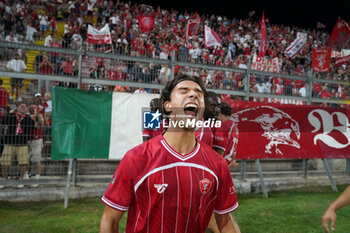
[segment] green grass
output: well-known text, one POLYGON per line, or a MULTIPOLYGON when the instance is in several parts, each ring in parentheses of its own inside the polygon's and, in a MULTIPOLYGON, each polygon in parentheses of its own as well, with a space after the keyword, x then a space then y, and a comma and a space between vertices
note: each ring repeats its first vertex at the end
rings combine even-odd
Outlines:
MULTIPOLYGON (((264 198, 262 194, 246 194, 238 196, 240 206, 233 214, 240 226, 242 233, 309 233, 324 232, 321 223, 321 217, 331 201, 336 199, 346 186, 338 186, 339 192, 333 193, 330 187, 312 187, 290 191, 276 192, 270 192, 268 199, 264 198)), ((69 232, 80 233, 98 232, 99 222, 105 205, 97 198, 82 200, 70 200, 67 211, 63 207, 63 201, 28 203, 18 203, 0 202, 0 233, 60 233, 69 232)), ((350 232, 350 206, 347 206, 337 212, 336 232, 341 233, 346 233, 350 232)), ((122 227, 122 233, 125 229, 126 219, 124 214, 121 225, 122 227)))

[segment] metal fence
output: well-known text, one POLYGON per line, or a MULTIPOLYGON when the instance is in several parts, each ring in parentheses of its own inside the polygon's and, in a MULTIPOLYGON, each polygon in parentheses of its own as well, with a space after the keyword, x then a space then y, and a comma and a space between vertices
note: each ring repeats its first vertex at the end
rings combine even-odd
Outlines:
MULTIPOLYGON (((88 50, 81 47, 77 49, 66 49, 0 41, 1 56, 0 75, 2 82, 0 93, 0 99, 3 121, 1 133, 2 167, 1 175, 4 179, 0 181, 0 186, 9 186, 62 184, 66 182, 67 171, 71 168, 73 172, 73 182, 96 181, 107 181, 113 173, 119 161, 82 159, 71 161, 51 161, 51 139, 50 135, 51 123, 51 92, 52 86, 62 86, 90 90, 159 93, 165 83, 179 73, 201 76, 208 89, 220 94, 222 98, 301 104, 311 104, 343 108, 349 106, 349 87, 348 74, 338 75, 334 78, 314 73, 310 70, 305 77, 296 76, 280 73, 274 73, 252 70, 250 60, 244 68, 206 64, 199 61, 189 61, 173 54, 167 59, 151 58, 147 56, 131 56, 120 53, 108 53, 88 50), (27 130, 18 128, 16 122, 21 121, 21 117, 17 114, 16 105, 21 99, 25 101, 26 107, 25 112, 29 113, 27 130), (15 152, 7 146, 9 138, 18 141, 16 132, 22 130, 29 131, 27 136, 20 144, 24 146, 24 152, 15 152), (31 158, 29 164, 18 155, 28 152, 31 158), (322 90, 338 93, 328 97, 322 96, 322 90), (33 145, 36 136, 41 139, 38 145, 33 145), (42 154, 42 158, 36 159, 35 153, 42 154), (12 129, 6 126, 12 122, 12 129), (40 174, 40 178, 35 174, 40 174), (8 101, 6 92, 9 96, 8 101)), ((261 169, 276 174, 291 172, 295 175, 324 174, 322 160, 261 160, 261 169)), ((256 177, 259 171, 252 161, 248 160, 238 168, 232 169, 233 176, 240 177, 256 177)), ((339 161, 330 161, 329 167, 333 174, 348 174, 350 167, 349 162, 339 161)))

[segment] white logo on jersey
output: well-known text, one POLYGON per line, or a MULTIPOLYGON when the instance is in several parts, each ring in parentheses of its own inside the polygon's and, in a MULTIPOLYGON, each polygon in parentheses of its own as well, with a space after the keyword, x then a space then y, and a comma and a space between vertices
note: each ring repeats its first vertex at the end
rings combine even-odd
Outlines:
POLYGON ((157 190, 158 193, 163 193, 168 186, 168 184, 154 184, 154 186, 157 190))

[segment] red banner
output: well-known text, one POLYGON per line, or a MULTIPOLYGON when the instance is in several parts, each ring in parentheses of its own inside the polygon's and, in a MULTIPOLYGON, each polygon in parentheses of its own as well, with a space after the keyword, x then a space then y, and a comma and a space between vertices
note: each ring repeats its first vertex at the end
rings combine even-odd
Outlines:
POLYGON ((144 33, 152 30, 155 26, 154 16, 153 14, 149 16, 143 15, 141 15, 137 16, 138 21, 140 30, 144 33))
POLYGON ((186 38, 188 39, 192 39, 195 35, 196 37, 199 27, 200 20, 198 19, 189 19, 187 24, 186 33, 186 38))
POLYGON ((349 42, 350 36, 350 28, 349 24, 345 21, 339 18, 336 24, 333 29, 328 42, 328 47, 335 49, 341 49, 349 42))
POLYGON ((257 102, 237 101, 232 101, 230 104, 233 109, 232 114, 232 118, 236 123, 238 127, 238 142, 236 159, 249 159, 284 158, 295 159, 318 158, 350 158, 350 135, 349 110, 344 109, 326 108, 315 106, 304 106, 269 104, 257 102))
POLYGON ((264 57, 267 49, 267 44, 266 27, 265 23, 264 12, 262 16, 261 27, 261 36, 260 40, 258 56, 260 57, 264 57))
POLYGON ((314 72, 329 72, 330 65, 331 59, 331 49, 329 48, 327 49, 313 49, 312 52, 312 67, 314 72))

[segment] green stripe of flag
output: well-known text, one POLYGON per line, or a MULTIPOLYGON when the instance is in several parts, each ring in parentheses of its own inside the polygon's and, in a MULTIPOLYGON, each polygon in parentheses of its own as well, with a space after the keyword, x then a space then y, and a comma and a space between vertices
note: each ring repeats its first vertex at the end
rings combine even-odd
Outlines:
POLYGON ((57 87, 53 87, 52 104, 52 158, 55 160, 71 158, 108 158, 109 154, 110 140, 111 114, 112 108, 112 93, 106 92, 87 91, 72 89, 57 87))

